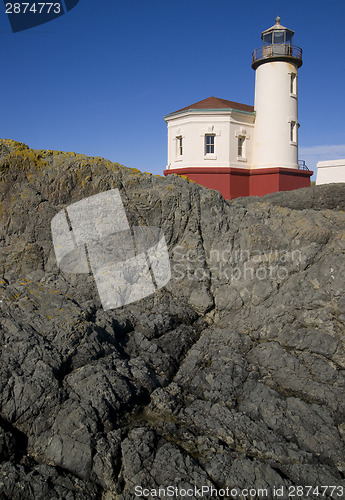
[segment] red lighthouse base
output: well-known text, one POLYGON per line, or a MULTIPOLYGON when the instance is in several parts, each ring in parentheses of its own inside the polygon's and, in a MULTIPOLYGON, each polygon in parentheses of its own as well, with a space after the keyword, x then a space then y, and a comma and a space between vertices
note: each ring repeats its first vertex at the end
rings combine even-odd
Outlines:
POLYGON ((313 173, 312 171, 292 169, 279 167, 256 169, 248 169, 228 167, 187 167, 184 168, 164 170, 164 175, 174 174, 183 175, 199 184, 212 189, 220 191, 224 198, 230 200, 238 197, 249 196, 261 196, 271 193, 281 191, 287 191, 310 186, 310 178, 313 173))

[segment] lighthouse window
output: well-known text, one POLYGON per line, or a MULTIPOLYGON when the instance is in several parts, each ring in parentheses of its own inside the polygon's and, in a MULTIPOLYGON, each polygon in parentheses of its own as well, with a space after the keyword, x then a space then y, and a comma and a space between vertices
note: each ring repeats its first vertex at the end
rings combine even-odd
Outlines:
POLYGON ((292 143, 296 143, 297 141, 297 124, 295 121, 291 121, 290 124, 290 142, 292 143))
POLYGON ((286 34, 282 31, 275 31, 274 34, 274 43, 277 44, 284 44, 285 40, 284 39, 284 34, 286 34))
POLYGON ((292 45, 292 33, 288 32, 286 32, 286 44, 292 45))
POLYGON ((239 157, 243 158, 244 156, 243 151, 244 147, 245 137, 243 136, 239 136, 238 139, 238 157, 239 157))
POLYGON ((295 97, 297 94, 297 76, 295 73, 291 73, 290 78, 290 94, 294 95, 295 97))
POLYGON ((266 45, 272 45, 272 33, 271 33, 264 35, 263 39, 263 43, 264 47, 266 45))
POLYGON ((205 137, 205 154, 214 154, 215 146, 215 138, 214 134, 206 134, 205 137))
POLYGON ((182 136, 178 136, 177 138, 176 136, 177 144, 177 156, 182 156, 183 152, 183 140, 182 136))

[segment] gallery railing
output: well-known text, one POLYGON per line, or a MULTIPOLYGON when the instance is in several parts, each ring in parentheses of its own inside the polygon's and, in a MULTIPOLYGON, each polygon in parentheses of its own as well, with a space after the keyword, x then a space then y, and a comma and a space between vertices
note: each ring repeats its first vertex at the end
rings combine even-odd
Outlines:
POLYGON ((289 57, 293 58, 298 59, 302 62, 302 50, 300 47, 294 46, 287 44, 275 44, 271 45, 265 46, 255 49, 252 54, 252 63, 256 62, 263 59, 281 57, 289 57))

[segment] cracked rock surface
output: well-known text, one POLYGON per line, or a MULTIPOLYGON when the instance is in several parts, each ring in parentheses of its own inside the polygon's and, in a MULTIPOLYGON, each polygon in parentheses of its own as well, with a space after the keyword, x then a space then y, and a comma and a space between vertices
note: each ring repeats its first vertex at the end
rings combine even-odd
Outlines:
MULTIPOLYGON (((173 488, 263 489, 271 499, 275 487, 283 487, 285 499, 290 488, 301 485, 328 486, 324 498, 338 498, 345 485, 345 213, 345 185, 328 185, 254 198, 225 201, 220 194, 173 175, 166 178, 142 173, 99 158, 53 151, 35 151, 13 141, 0 141, 0 325, 0 500, 126 500, 149 497, 143 493, 145 488, 153 495, 160 488, 173 488), (130 224, 160 227, 164 233, 169 250, 172 277, 167 286, 142 300, 113 310, 103 310, 92 275, 64 273, 57 266, 49 227, 52 217, 72 203, 101 192, 118 188, 130 224)), ((188 498, 199 498, 197 491, 188 498)))

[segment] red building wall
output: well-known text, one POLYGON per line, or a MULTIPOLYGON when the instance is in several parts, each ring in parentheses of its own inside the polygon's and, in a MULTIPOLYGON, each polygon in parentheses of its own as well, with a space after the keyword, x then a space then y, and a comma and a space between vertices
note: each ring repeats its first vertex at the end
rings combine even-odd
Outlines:
POLYGON ((266 194, 274 192, 291 190, 310 186, 310 178, 313 172, 309 171, 283 168, 247 169, 228 167, 215 167, 211 168, 199 167, 185 167, 187 168, 165 170, 164 175, 174 174, 183 175, 203 186, 220 191, 225 199, 231 199, 243 196, 262 196, 266 194))

